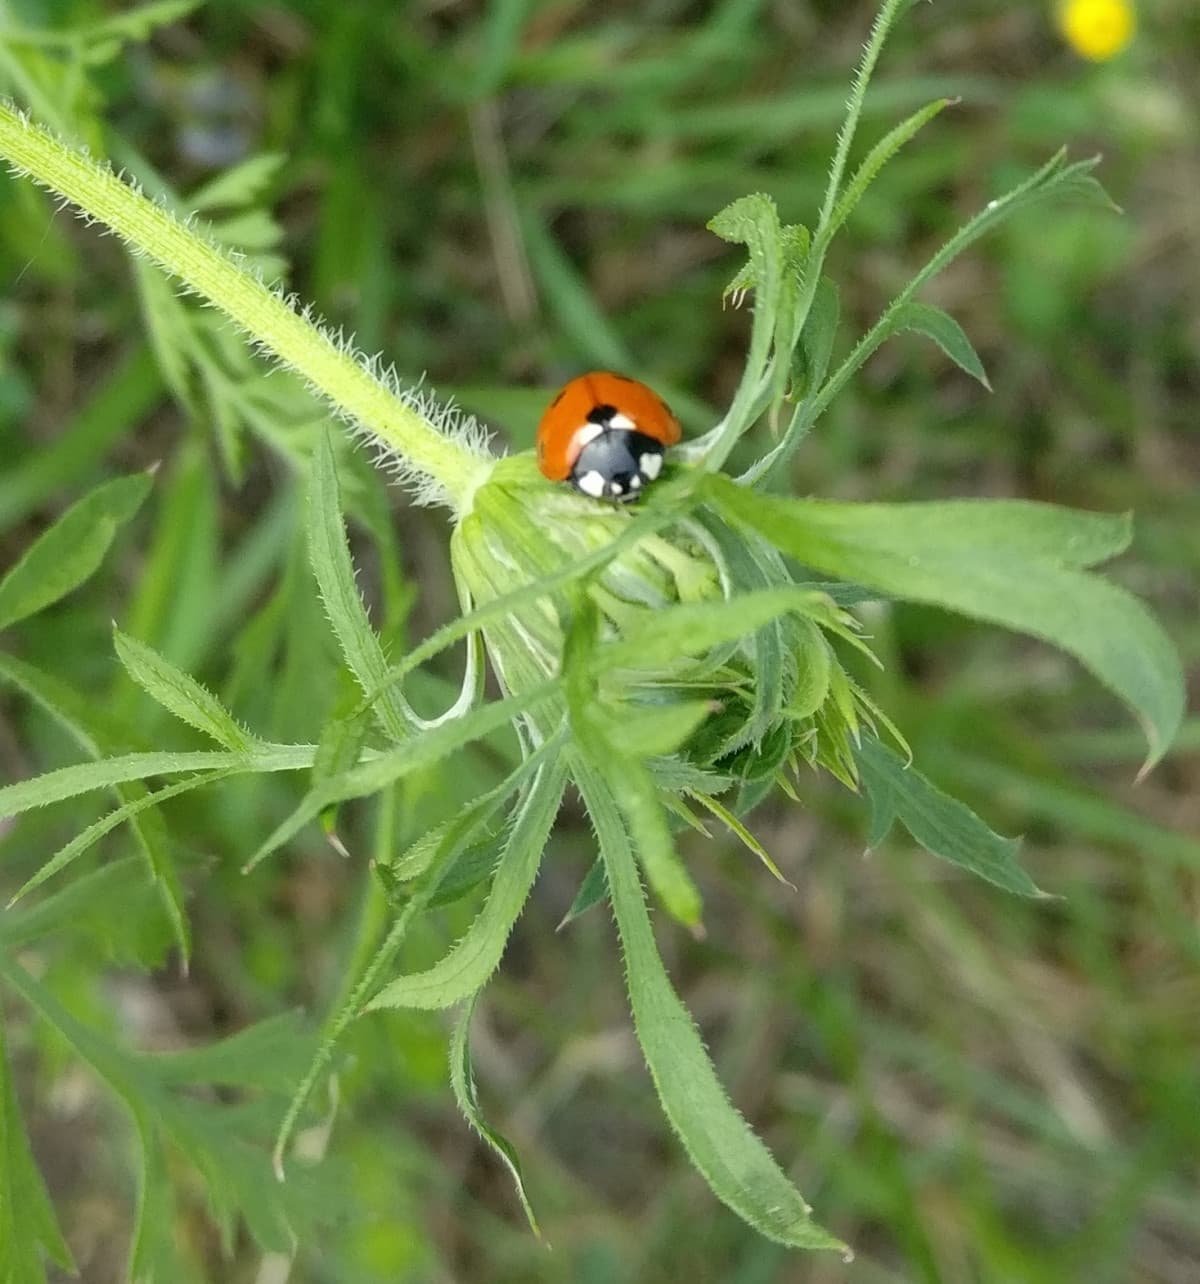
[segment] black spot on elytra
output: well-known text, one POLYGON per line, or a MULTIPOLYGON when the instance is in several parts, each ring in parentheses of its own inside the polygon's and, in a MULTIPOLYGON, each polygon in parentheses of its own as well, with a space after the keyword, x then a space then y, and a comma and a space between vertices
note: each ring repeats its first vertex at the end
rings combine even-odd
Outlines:
POLYGON ((588 413, 587 418, 588 422, 600 425, 605 425, 618 413, 617 408, 611 405, 606 404, 596 406, 588 413))

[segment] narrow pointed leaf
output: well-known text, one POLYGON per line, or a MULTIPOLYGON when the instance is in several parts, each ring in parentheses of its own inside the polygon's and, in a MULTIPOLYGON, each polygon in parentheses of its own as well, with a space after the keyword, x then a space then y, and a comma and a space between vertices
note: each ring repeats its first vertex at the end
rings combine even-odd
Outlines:
MULTIPOLYGON (((188 194, 188 204, 192 209, 202 210, 249 206, 264 196, 286 161, 286 156, 281 153, 260 153, 251 156, 227 169, 188 194)), ((186 7, 195 7, 189 3, 186 7)))
POLYGON ((84 942, 92 960, 109 959, 122 963, 133 961, 142 966, 161 957, 167 943, 152 912, 159 893, 142 857, 133 855, 118 859, 76 877, 37 902, 27 902, 0 915, 0 947, 11 952, 50 938, 84 942), (152 957, 149 952, 157 948, 159 953, 152 957))
POLYGON ((137 1193, 129 1273, 133 1284, 168 1284, 182 1277, 175 1232, 176 1208, 163 1143, 157 1127, 145 1109, 137 1109, 134 1113, 140 1151, 137 1193))
POLYGON ((0 1021, 0 1280, 5 1284, 46 1284, 45 1257, 74 1274, 75 1266, 59 1226, 27 1138, 7 1059, 3 1025, 0 1021))
POLYGON ((619 640, 600 647, 596 650, 596 664, 601 668, 626 666, 651 667, 676 661, 682 655, 699 655, 725 642, 748 636, 770 624, 786 612, 827 615, 830 602, 824 594, 796 586, 790 585, 748 592, 726 600, 676 605, 660 611, 650 612, 627 627, 619 640))
POLYGON ((313 1040, 305 1031, 301 1013, 294 1011, 279 1013, 211 1043, 178 1051, 141 1054, 141 1060, 157 1082, 165 1084, 216 1084, 271 1090, 289 1089, 311 1053, 313 1040))
POLYGON ((704 720, 721 706, 712 700, 681 700, 670 704, 650 706, 623 705, 612 715, 605 708, 607 737, 619 741, 623 753, 638 760, 672 754, 691 737, 704 720))
POLYGON ((810 310, 804 324, 799 350, 803 363, 804 391, 806 395, 820 386, 827 372, 836 337, 840 314, 840 295, 837 285, 827 277, 823 277, 818 283, 810 310))
MULTIPOLYGON (((86 753, 99 760, 91 767, 102 772, 103 752, 125 740, 118 728, 109 727, 108 710, 98 708, 66 683, 13 657, 0 656, 0 677, 14 685, 53 717, 86 753)), ((142 815, 143 807, 134 805, 127 814, 135 840, 152 874, 184 963, 190 955, 190 934, 181 887, 169 847, 165 826, 155 811, 142 815)), ((138 804, 148 791, 136 777, 108 782, 122 804, 138 804)), ((55 773, 0 790, 0 797, 20 797, 23 791, 36 795, 55 773)), ((89 765, 83 764, 77 770, 87 773, 89 765)))
POLYGON ((786 498, 760 494, 719 475, 704 479, 705 491, 735 519, 758 530, 774 519, 782 520, 789 545, 795 543, 801 523, 832 542, 846 542, 882 553, 898 539, 904 543, 904 556, 944 553, 949 548, 990 551, 999 548, 1015 557, 1044 560, 1055 565, 1085 569, 1108 560, 1127 550, 1133 534, 1130 514, 1094 512, 1034 501, 965 499, 927 502, 871 503, 786 498), (762 504, 765 516, 754 522, 753 510, 762 504))
POLYGON ((929 103, 895 126, 872 148, 842 192, 834 209, 826 234, 827 239, 831 239, 833 235, 847 219, 884 166, 928 123, 955 100, 943 98, 929 103))
POLYGON ((894 312, 890 325, 891 332, 912 331, 931 339, 957 365, 990 391, 991 386, 982 363, 969 338, 955 319, 943 310, 930 304, 912 301, 905 304, 894 312))
POLYGON ((622 760, 613 752, 600 759, 594 760, 593 765, 603 772, 626 817, 637 853, 651 889, 671 916, 693 931, 700 927, 703 909, 700 892, 678 852, 652 778, 641 764, 622 760))
POLYGON ((883 840, 892 819, 898 819, 918 843, 928 851, 1014 894, 1033 897, 1044 895, 1017 861, 1020 843, 993 832, 969 807, 940 790, 897 754, 874 738, 866 737, 856 752, 862 783, 870 799, 872 820, 870 840, 874 846, 883 840))
POLYGON ((357 585, 340 511, 336 465, 329 433, 323 435, 313 456, 308 515, 309 555, 323 603, 346 660, 366 695, 378 694, 374 706, 381 725, 391 739, 399 742, 409 736, 414 728, 397 686, 386 684, 390 666, 370 622, 357 585))
POLYGON ((245 753, 255 741, 213 694, 146 644, 114 628, 114 644, 119 659, 132 679, 153 699, 174 715, 231 751, 245 753))
MULTIPOLYGON (((595 706, 592 667, 599 652, 597 645, 599 618, 593 601, 581 593, 576 595, 566 635, 562 666, 572 729, 582 752, 612 789, 630 826, 646 876, 657 898, 675 919, 693 930, 699 927, 703 905, 698 888, 678 854, 651 774, 643 764, 625 754, 619 739, 609 740, 610 720, 602 717, 595 706)), ((691 609, 678 606, 664 615, 691 609)))
POLYGON ((727 808, 716 799, 704 793, 689 791, 689 796, 713 815, 752 852, 756 855, 771 875, 778 881, 796 890, 794 885, 784 876, 773 859, 753 833, 727 808))
POLYGON ((466 1002, 454 1026, 450 1041, 449 1056, 451 1085, 458 1105, 470 1125, 493 1151, 508 1170, 529 1225, 534 1234, 541 1239, 541 1232, 526 1192, 519 1157, 514 1147, 505 1137, 489 1125, 483 1115, 478 1101, 469 1044, 470 1026, 476 999, 473 997, 466 1002))
POLYGON ((904 599, 932 604, 1040 638, 1075 656, 1136 713, 1146 733, 1152 764, 1166 751, 1183 717, 1184 691, 1180 661, 1170 641, 1145 607, 1122 588, 1073 568, 1100 560, 1123 547, 1127 520, 1015 502, 966 501, 949 504, 860 505, 783 499, 750 491, 724 478, 711 477, 709 491, 726 516, 770 538, 781 551, 818 570, 904 599))
POLYGON ((28 548, 23 557, 0 580, 0 628, 8 627, 56 602, 88 579, 101 565, 118 530, 135 515, 151 489, 151 477, 144 473, 105 482, 72 506, 28 548))
POLYGON ((557 684, 549 683, 534 692, 486 705, 463 716, 405 740, 385 752, 329 777, 312 787, 293 811, 260 846, 244 867, 247 872, 291 839, 332 804, 376 793, 415 771, 431 766, 471 743, 508 726, 514 718, 550 696, 557 684))
POLYGON ((459 812, 444 829, 434 849, 424 861, 422 874, 385 937, 360 975, 349 976, 324 1025, 321 1041, 293 1094, 277 1132, 274 1154, 275 1175, 282 1181, 284 1155, 302 1111, 347 1027, 358 1017, 406 939, 410 924, 429 907, 455 868, 465 848, 491 823, 494 815, 515 790, 534 778, 547 762, 552 763, 563 747, 564 737, 558 733, 529 755, 505 780, 459 812))
POLYGON ((365 1010, 394 1007, 430 1009, 448 1008, 476 993, 499 965, 507 940, 531 890, 551 828, 560 805, 565 783, 565 767, 560 758, 545 765, 522 800, 484 907, 467 932, 444 958, 424 972, 399 977, 386 985, 365 1006, 365 1010))
POLYGON ((694 1022, 673 989, 657 950, 632 853, 613 798, 591 768, 581 763, 577 779, 598 835, 625 957, 628 986, 636 1030, 665 1113, 695 1165, 716 1195, 758 1232, 788 1246, 810 1249, 844 1249, 843 1245, 813 1222, 810 1209, 766 1148, 731 1103, 715 1073, 694 1022))
POLYGON ((560 931, 587 911, 607 898, 608 892, 607 878, 603 858, 597 857, 593 862, 579 888, 571 905, 556 929, 560 931))
POLYGON ((296 770, 311 766, 315 750, 311 745, 271 745, 255 751, 250 757, 225 751, 161 752, 135 753, 61 768, 31 779, 0 788, 0 819, 114 785, 159 775, 198 771, 217 771, 232 768, 256 772, 296 770))
POLYGON ((142 792, 88 827, 67 843, 26 880, 9 901, 10 908, 30 892, 67 867, 85 853, 106 835, 146 810, 160 805, 169 799, 236 774, 232 769, 226 769, 187 779, 153 792, 142 792))

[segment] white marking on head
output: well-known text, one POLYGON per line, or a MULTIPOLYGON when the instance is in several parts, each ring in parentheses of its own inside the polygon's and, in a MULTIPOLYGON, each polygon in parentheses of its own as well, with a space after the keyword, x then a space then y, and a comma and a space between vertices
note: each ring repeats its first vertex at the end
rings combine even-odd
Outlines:
POLYGON ((592 470, 577 478, 576 484, 581 491, 590 496, 598 499, 604 496, 605 488, 605 480, 600 472, 592 470))
POLYGON ((630 479, 630 489, 635 490, 640 489, 642 482, 642 476, 638 473, 634 473, 630 479))
POLYGON ((662 466, 662 454, 647 452, 641 455, 639 459, 639 471, 647 481, 653 481, 658 477, 662 466))
POLYGON ((618 411, 607 422, 607 426, 612 429, 629 430, 634 430, 636 426, 633 420, 618 411))
POLYGON ((609 484, 609 491, 611 495, 618 496, 624 493, 624 489, 620 481, 614 479, 609 484))
POLYGON ((604 428, 601 424, 587 423, 577 428, 573 435, 572 442, 580 451, 604 432, 604 428))

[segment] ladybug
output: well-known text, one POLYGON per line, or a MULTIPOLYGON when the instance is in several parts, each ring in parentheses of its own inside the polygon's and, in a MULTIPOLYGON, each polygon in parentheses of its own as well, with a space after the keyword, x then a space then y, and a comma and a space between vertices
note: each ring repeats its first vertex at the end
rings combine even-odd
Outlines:
POLYGON ((681 426, 666 403, 643 383, 617 373, 595 371, 574 378, 560 390, 541 418, 536 437, 538 467, 544 476, 555 481, 566 480, 589 497, 619 502, 635 501, 646 485, 656 480, 662 468, 664 449, 681 440, 681 426))

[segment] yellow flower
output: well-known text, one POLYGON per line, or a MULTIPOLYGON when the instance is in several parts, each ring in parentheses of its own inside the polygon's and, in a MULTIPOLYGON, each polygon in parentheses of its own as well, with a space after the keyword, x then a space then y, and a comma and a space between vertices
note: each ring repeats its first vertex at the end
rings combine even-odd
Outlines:
POLYGON ((1105 61, 1120 53, 1130 43, 1136 28, 1136 14, 1131 0, 1067 0, 1059 8, 1059 26, 1068 43, 1082 56, 1093 61, 1105 61))

